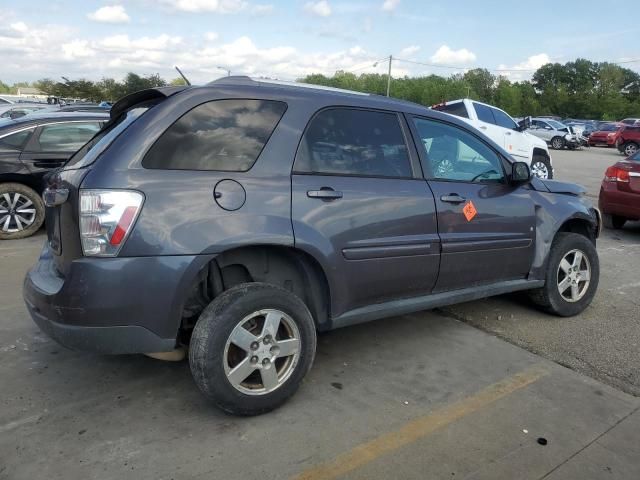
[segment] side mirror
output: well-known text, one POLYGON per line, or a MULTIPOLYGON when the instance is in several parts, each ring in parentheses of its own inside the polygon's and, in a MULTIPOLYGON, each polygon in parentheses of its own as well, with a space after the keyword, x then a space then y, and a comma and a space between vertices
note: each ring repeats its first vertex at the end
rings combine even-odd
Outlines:
POLYGON ((531 116, 527 116, 518 122, 518 131, 523 131, 532 128, 532 118, 531 116))
POLYGON ((521 183, 529 181, 531 175, 529 167, 527 163, 521 162, 513 162, 512 167, 511 177, 510 179, 512 183, 521 183))

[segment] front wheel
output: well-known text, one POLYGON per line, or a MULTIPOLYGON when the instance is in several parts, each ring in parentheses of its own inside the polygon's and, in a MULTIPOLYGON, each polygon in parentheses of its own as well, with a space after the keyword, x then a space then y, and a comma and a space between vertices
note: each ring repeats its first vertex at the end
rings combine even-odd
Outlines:
POLYGON ((564 317, 577 315, 587 308, 591 302, 596 292, 599 280, 599 259, 594 245, 589 239, 582 235, 571 233, 558 233, 552 244, 549 256, 544 287, 529 292, 532 300, 537 306, 550 313, 564 317))
POLYGON ((553 179, 553 173, 549 158, 543 155, 534 155, 532 160, 531 167, 531 173, 535 176, 542 179, 553 179))
POLYGON ((563 148, 565 144, 565 142, 563 138, 558 136, 552 138, 551 143, 552 148, 559 150, 563 148))
POLYGON ((240 415, 255 415, 267 412, 279 406, 295 393, 312 364, 316 348, 316 333, 313 319, 306 305, 294 294, 277 286, 261 283, 245 283, 229 289, 216 298, 202 313, 194 329, 190 343, 189 360, 194 380, 202 392, 217 406, 228 413, 240 415))
POLYGON ((616 215, 607 214, 603 214, 603 223, 606 228, 613 229, 619 229, 623 228, 623 227, 626 222, 626 218, 616 215))

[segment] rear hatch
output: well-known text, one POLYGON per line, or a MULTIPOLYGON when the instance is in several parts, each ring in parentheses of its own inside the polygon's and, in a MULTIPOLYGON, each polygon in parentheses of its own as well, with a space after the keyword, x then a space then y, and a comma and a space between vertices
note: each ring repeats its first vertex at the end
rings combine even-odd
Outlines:
POLYGON ((114 140, 134 122, 151 108, 170 96, 187 87, 167 87, 140 91, 120 99, 112 108, 110 121, 92 139, 73 155, 63 167, 49 175, 45 180, 45 198, 48 204, 46 208, 46 225, 48 241, 58 272, 65 276, 71 262, 83 255, 79 232, 79 192, 82 182, 102 153, 107 150, 114 140))

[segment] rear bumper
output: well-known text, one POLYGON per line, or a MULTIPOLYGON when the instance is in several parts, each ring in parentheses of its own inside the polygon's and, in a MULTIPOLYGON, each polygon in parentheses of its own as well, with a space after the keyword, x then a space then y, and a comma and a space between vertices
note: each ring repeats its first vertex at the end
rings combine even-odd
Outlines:
POLYGON ((635 193, 619 191, 607 185, 601 189, 599 197, 599 207, 603 214, 615 215, 626 218, 630 220, 636 220, 640 219, 640 195, 635 193))
POLYGON ((178 292, 189 292, 189 285, 184 285, 195 263, 193 256, 165 257, 108 258, 82 258, 73 262, 65 279, 55 269, 51 252, 46 245, 37 263, 26 275, 23 288, 23 298, 33 320, 46 333, 59 343, 71 349, 108 354, 145 353, 169 351, 175 348, 184 300, 178 292))

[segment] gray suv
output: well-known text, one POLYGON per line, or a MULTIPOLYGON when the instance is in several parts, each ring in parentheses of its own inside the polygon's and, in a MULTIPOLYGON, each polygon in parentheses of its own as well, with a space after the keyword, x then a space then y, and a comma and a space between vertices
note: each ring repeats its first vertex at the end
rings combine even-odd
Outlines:
POLYGON ((576 185, 531 178, 527 163, 515 162, 507 152, 462 120, 421 106, 387 98, 323 88, 231 77, 201 87, 174 87, 145 90, 121 99, 112 109, 110 122, 61 169, 49 177, 45 196, 48 238, 37 264, 25 277, 24 298, 33 320, 53 338, 72 349, 113 354, 166 352, 188 346, 192 374, 200 390, 224 411, 243 415, 260 414, 280 405, 295 392, 314 360, 317 332, 518 290, 529 290, 534 303, 560 317, 578 314, 590 304, 598 285, 599 265, 595 245, 600 226, 600 216, 576 185))

